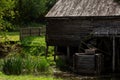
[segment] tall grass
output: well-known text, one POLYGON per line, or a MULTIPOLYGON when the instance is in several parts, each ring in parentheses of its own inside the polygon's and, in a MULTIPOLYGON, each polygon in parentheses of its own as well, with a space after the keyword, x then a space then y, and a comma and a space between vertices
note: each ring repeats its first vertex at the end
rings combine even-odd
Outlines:
MULTIPOLYGON (((51 63, 50 61, 52 58, 49 59, 49 61, 45 59, 45 50, 46 48, 45 37, 27 37, 29 38, 25 38, 22 42, 21 40, 21 44, 23 45, 22 49, 23 47, 22 51, 19 52, 21 53, 15 52, 14 52, 8 55, 4 61, 2 65, 4 65, 0 68, 4 68, 1 70, 6 74, 12 74, 16 75, 23 74, 33 74, 31 73, 35 74, 33 73, 37 74, 35 73, 39 74, 44 73, 49 73, 50 69, 50 65, 51 63)), ((49 50, 49 56, 52 56, 53 48, 52 46, 49 50)))
POLYGON ((3 71, 4 73, 9 75, 10 74, 16 75, 25 74, 38 73, 36 74, 40 73, 39 74, 44 72, 46 72, 44 73, 49 72, 50 65, 49 65, 48 61, 44 58, 39 57, 29 56, 25 58, 19 57, 13 56, 15 57, 11 57, 4 60, 3 71))
POLYGON ((18 75, 22 73, 23 66, 23 62, 22 64, 23 61, 22 58, 18 57, 10 57, 12 58, 8 58, 4 60, 3 71, 4 73, 10 75, 8 74, 13 74, 18 75))
POLYGON ((50 66, 48 62, 45 58, 40 58, 42 59, 37 58, 36 61, 35 68, 37 72, 49 72, 49 68, 50 66))

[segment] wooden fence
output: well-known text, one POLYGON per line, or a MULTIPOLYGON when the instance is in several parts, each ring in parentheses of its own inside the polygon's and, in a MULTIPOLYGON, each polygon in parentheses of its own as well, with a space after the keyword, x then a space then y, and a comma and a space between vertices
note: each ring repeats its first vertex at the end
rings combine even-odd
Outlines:
POLYGON ((41 28, 36 27, 38 28, 36 28, 30 27, 28 28, 21 28, 20 31, 20 40, 21 40, 26 37, 31 36, 40 36, 41 34, 41 28))

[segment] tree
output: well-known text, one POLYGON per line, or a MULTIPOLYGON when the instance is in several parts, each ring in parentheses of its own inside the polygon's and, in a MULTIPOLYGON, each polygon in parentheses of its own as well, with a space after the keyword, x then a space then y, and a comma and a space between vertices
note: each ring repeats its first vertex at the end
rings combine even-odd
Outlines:
POLYGON ((16 7, 14 6, 14 0, 0 0, 0 31, 6 29, 6 27, 10 27, 10 24, 9 21, 10 19, 12 19, 14 15, 14 11, 13 11, 13 8, 16 7), (9 20, 8 20, 9 19, 9 20))
POLYGON ((51 7, 52 7, 56 0, 18 0, 17 6, 16 7, 19 12, 19 18, 17 19, 21 20, 18 22, 23 22, 24 24, 34 21, 39 20, 43 20, 43 19, 45 15, 51 7))
POLYGON ((31 21, 33 21, 38 18, 44 15, 47 8, 46 9, 46 4, 47 0, 19 0, 17 6, 18 4, 17 9, 18 9, 21 20, 22 21, 26 22, 24 23, 31 21))

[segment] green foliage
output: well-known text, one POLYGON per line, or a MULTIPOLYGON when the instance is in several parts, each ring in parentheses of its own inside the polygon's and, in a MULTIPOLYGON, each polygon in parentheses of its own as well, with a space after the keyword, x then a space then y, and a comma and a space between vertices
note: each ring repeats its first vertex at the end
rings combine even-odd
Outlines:
POLYGON ((26 46, 28 47, 24 47, 24 52, 33 56, 38 56, 42 55, 42 57, 45 53, 46 47, 44 46, 36 46, 30 47, 26 46))
POLYGON ((21 41, 21 44, 25 47, 23 49, 24 53, 30 54, 34 56, 38 56, 46 54, 45 53, 46 48, 45 37, 27 37, 21 41))
POLYGON ((62 58, 58 57, 56 61, 56 66, 62 70, 67 70, 68 68, 66 65, 65 59, 64 61, 62 58))
POLYGON ((29 36, 31 37, 27 37, 22 40, 21 43, 23 46, 45 46, 46 45, 45 41, 45 37, 33 36, 29 36))
POLYGON ((37 73, 38 72, 45 72, 49 71, 49 66, 50 66, 48 62, 45 58, 40 58, 42 59, 37 58, 36 61, 36 65, 35 65, 37 73))
POLYGON ((38 22, 39 24, 41 20, 41 22, 46 22, 44 21, 44 17, 49 10, 54 4, 57 1, 55 0, 0 0, 0 34, 2 29, 2 31, 5 30, 3 31, 7 30, 12 31, 16 28, 18 28, 18 26, 22 26, 27 24, 27 25, 33 22, 38 22))
POLYGON ((12 75, 10 74, 14 75, 27 74, 34 73, 32 74, 36 73, 40 73, 38 74, 45 72, 49 73, 49 68, 50 66, 48 62, 45 58, 41 57, 38 56, 38 57, 33 56, 29 55, 28 55, 22 58, 20 55, 13 54, 15 55, 12 55, 8 57, 4 60, 4 64, 1 65, 2 69, 3 67, 3 71, 5 74, 12 75))
POLYGON ((28 75, 18 75, 20 76, 13 75, 9 76, 11 75, 4 75, 1 71, 0 74, 0 80, 63 80, 59 78, 55 78, 52 76, 42 76, 40 75, 41 76, 28 75))
POLYGON ((39 21, 37 22, 42 21, 44 20, 44 17, 49 10, 50 8, 51 10, 51 8, 54 4, 56 1, 57 0, 17 0, 16 3, 16 11, 17 9, 16 16, 16 20, 17 22, 22 24, 23 25, 29 24, 30 22, 39 21))
POLYGON ((45 58, 39 57, 30 56, 24 59, 24 64, 23 62, 24 66, 24 73, 44 73, 42 72, 46 73, 44 72, 49 72, 49 68, 50 66, 48 62, 45 58))
POLYGON ((23 64, 21 63, 23 62, 22 59, 23 58, 17 57, 10 57, 12 58, 8 58, 4 60, 3 71, 4 73, 9 75, 10 74, 18 75, 22 73, 23 64))
POLYGON ((0 32, 0 42, 5 42, 8 41, 6 42, 11 41, 19 41, 19 32, 0 32))
POLYGON ((4 63, 4 60, 2 59, 0 59, 0 71, 2 71, 4 63))
POLYGON ((47 11, 49 11, 53 6, 56 2, 58 0, 47 0, 47 11))
MULTIPOLYGON (((21 41, 21 44, 25 47, 23 49, 24 53, 30 54, 34 56, 44 56, 46 51, 46 46, 45 37, 27 37, 21 41)), ((54 48, 53 47, 49 47, 49 52, 48 50, 49 56, 52 56, 53 52, 54 52, 54 48)))
POLYGON ((15 7, 14 2, 14 0, 0 0, 0 31, 3 30, 7 29, 5 28, 7 27, 11 27, 11 23, 7 21, 14 19, 12 18, 14 18, 14 13, 13 8, 15 7), (8 20, 8 18, 9 18, 9 19, 8 20))
POLYGON ((27 58, 25 58, 23 64, 24 64, 24 68, 23 73, 28 73, 28 74, 33 72, 34 70, 34 59, 33 59, 29 57, 27 58))

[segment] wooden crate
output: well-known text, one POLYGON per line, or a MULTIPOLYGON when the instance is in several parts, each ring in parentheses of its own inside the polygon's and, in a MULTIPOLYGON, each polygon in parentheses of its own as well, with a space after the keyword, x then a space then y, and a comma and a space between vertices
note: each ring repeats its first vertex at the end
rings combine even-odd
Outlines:
POLYGON ((80 53, 76 53, 74 56, 74 68, 75 72, 79 73, 80 74, 100 74, 102 70, 102 55, 100 54, 90 54, 80 53))

